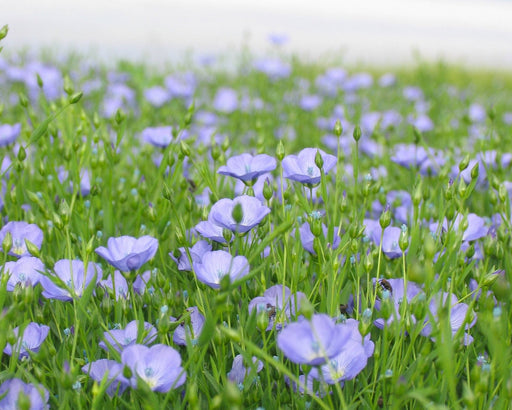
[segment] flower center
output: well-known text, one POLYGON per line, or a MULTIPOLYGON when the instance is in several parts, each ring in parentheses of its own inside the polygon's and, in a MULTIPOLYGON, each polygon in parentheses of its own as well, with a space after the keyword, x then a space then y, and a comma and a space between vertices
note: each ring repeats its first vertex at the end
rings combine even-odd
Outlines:
POLYGON ((315 169, 311 166, 310 165, 307 169, 307 173, 309 176, 313 176, 314 170, 315 169))

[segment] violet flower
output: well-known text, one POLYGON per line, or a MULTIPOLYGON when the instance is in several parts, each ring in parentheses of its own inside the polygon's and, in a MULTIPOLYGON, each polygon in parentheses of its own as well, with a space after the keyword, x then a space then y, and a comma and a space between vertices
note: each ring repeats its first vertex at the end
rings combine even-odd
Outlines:
MULTIPOLYGON (((301 225, 299 229, 300 237, 303 247, 309 252, 314 255, 316 255, 313 246, 314 239, 315 237, 311 231, 310 224, 307 222, 301 225)), ((331 243, 326 244, 333 249, 336 249, 339 245, 342 239, 333 231, 333 237, 331 243)), ((322 230, 324 238, 327 238, 328 232, 328 228, 322 222, 322 230)))
POLYGON ((49 393, 47 389, 40 385, 36 386, 30 383, 24 383, 21 379, 13 378, 14 379, 5 380, 0 386, 0 409, 18 409, 20 405, 18 405, 21 393, 29 400, 31 410, 38 410, 49 409, 48 401, 49 399, 49 393))
POLYGON ((159 86, 156 86, 145 89, 143 93, 145 98, 153 107, 158 108, 162 106, 166 103, 169 102, 171 97, 169 92, 166 88, 159 86))
POLYGON ((21 123, 17 123, 13 125, 7 124, 0 124, 0 147, 6 146, 10 144, 14 143, 20 134, 21 130, 21 123))
POLYGON ((186 380, 186 373, 181 364, 181 359, 180 355, 176 350, 169 346, 159 344, 149 347, 139 344, 135 344, 124 349, 121 355, 121 360, 122 364, 130 368, 133 373, 130 382, 132 388, 137 388, 137 379, 141 379, 148 385, 151 390, 164 393, 169 391, 172 388, 176 388, 184 384, 186 380))
POLYGON ((143 140, 148 143, 154 146, 161 148, 165 148, 171 143, 173 139, 172 130, 172 126, 161 126, 159 127, 149 127, 143 130, 141 135, 143 140))
POLYGON ((88 262, 86 271, 83 261, 77 260, 63 259, 56 262, 54 267, 55 276, 41 275, 40 282, 43 288, 42 295, 46 298, 51 299, 55 299, 63 301, 72 301, 74 297, 80 298, 85 290, 94 279, 97 284, 102 276, 102 271, 100 266, 92 262, 88 262), (54 283, 54 279, 58 283, 62 283, 62 287, 54 283))
POLYGON ((209 243, 204 240, 200 240, 190 248, 188 248, 188 252, 186 248, 182 247, 179 248, 180 255, 177 259, 171 252, 169 255, 177 264, 178 270, 183 271, 192 271, 192 266, 190 262, 191 259, 192 263, 197 262, 201 262, 203 255, 207 252, 211 251, 212 247, 209 243), (189 258, 188 253, 190 254, 190 260, 189 258))
POLYGON ((260 200, 251 196, 243 195, 232 199, 224 198, 216 202, 211 208, 210 213, 212 220, 221 227, 237 233, 243 233, 247 232, 259 224, 264 217, 270 213, 270 208, 262 204, 260 200), (233 215, 234 207, 240 204, 242 213, 242 217, 240 221, 235 221, 233 215))
POLYGON ((12 246, 8 254, 16 257, 31 256, 27 248, 25 241, 28 240, 39 249, 41 248, 43 237, 43 232, 37 225, 28 223, 23 221, 12 221, 4 225, 0 231, 0 246, 3 242, 6 234, 10 232, 12 239, 12 246))
POLYGON ((110 346, 120 353, 127 347, 136 344, 139 339, 141 344, 148 345, 155 341, 157 336, 157 330, 153 325, 145 321, 141 329, 143 333, 139 336, 139 325, 137 320, 134 320, 128 323, 124 329, 114 329, 104 332, 104 336, 106 343, 102 341, 98 345, 105 350, 109 352, 110 346))
POLYGON ((284 158, 282 162, 283 172, 283 177, 305 184, 315 185, 319 183, 321 178, 321 172, 316 164, 315 159, 317 152, 319 152, 323 161, 323 170, 326 175, 335 165, 337 158, 319 149, 311 148, 305 148, 297 155, 289 155, 284 158))
POLYGON ((301 300, 306 299, 306 295, 301 292, 292 293, 288 287, 281 285, 274 285, 266 290, 263 295, 252 299, 248 307, 250 313, 256 308, 257 313, 264 312, 268 315, 269 321, 266 331, 272 330, 275 324, 277 330, 280 330, 290 317, 296 313, 300 308, 300 304, 301 300))
POLYGON ((206 238, 221 243, 227 243, 226 239, 224 238, 222 225, 221 226, 214 221, 210 212, 209 216, 207 221, 201 221, 195 226, 195 230, 201 235, 206 238))
POLYGON ((34 286, 40 282, 41 272, 45 271, 44 263, 38 258, 29 256, 25 256, 14 262, 6 262, 3 268, 3 275, 8 275, 9 277, 7 284, 7 291, 14 291, 15 287, 19 284, 23 287, 34 286))
POLYGON ((7 342, 3 352, 10 356, 14 353, 17 353, 19 358, 28 357, 30 352, 36 354, 39 350, 41 345, 47 337, 50 329, 49 326, 37 324, 38 323, 31 322, 23 329, 21 337, 19 334, 20 328, 19 326, 13 329, 13 332, 17 340, 14 346, 7 342))
POLYGON ((244 152, 243 154, 232 157, 227 160, 227 165, 221 166, 217 172, 218 174, 230 176, 246 182, 252 182, 260 176, 275 169, 276 167, 276 160, 272 157, 266 154, 261 154, 254 156, 244 152))
POLYGON ((213 107, 218 111, 227 114, 234 112, 238 107, 238 97, 236 91, 230 88, 223 87, 218 89, 213 101, 213 107))
MULTIPOLYGON (((186 322, 182 322, 175 330, 173 336, 173 342, 178 345, 187 345, 187 340, 189 340, 194 346, 197 342, 197 340, 201 333, 205 321, 205 317, 199 311, 196 306, 187 308, 187 310, 190 314, 189 318, 186 322)), ((171 317, 171 321, 176 321, 177 319, 171 317)))
POLYGON ((123 272, 127 272, 139 269, 144 264, 149 260, 153 258, 158 248, 158 240, 148 235, 136 238, 130 236, 112 237, 108 239, 107 248, 101 246, 95 249, 96 253, 103 258, 110 264, 123 272))
POLYGON ((224 276, 229 275, 231 282, 245 276, 249 273, 249 265, 247 259, 243 256, 237 256, 233 257, 228 252, 221 250, 216 251, 207 252, 203 255, 202 262, 193 262, 193 268, 198 280, 213 288, 217 289, 220 288, 220 282, 224 276))
POLYGON ((405 299, 408 303, 412 301, 413 298, 422 292, 421 288, 416 283, 409 281, 407 283, 407 291, 405 292, 403 279, 380 279, 378 285, 380 287, 379 294, 383 295, 375 301, 375 308, 380 311, 382 299, 386 298, 390 298, 394 310, 388 319, 386 321, 380 317, 374 321, 375 326, 382 329, 387 325, 389 325, 395 320, 400 320, 400 305, 405 299))
POLYGON ((106 373, 107 375, 107 384, 108 386, 106 391, 109 396, 112 397, 123 393, 129 385, 128 380, 123 375, 123 365, 113 360, 105 359, 101 359, 87 364, 82 367, 82 371, 88 374, 90 378, 99 383, 103 381, 106 373))
MULTIPOLYGON (((240 354, 234 358, 231 370, 227 374, 229 380, 235 383, 240 386, 243 386, 245 379, 251 372, 251 368, 246 368, 244 365, 244 357, 240 354)), ((253 356, 252 359, 253 364, 256 368, 256 373, 258 373, 262 370, 264 365, 262 361, 253 356)))
POLYGON ((310 320, 303 319, 290 324, 281 331, 277 338, 277 345, 287 358, 291 361, 298 364, 319 365, 326 363, 326 361, 338 355, 343 349, 345 344, 349 342, 351 335, 350 328, 335 323, 333 319, 327 315, 323 314, 314 314, 310 320))
POLYGON ((105 289, 109 289, 113 291, 115 296, 115 300, 126 299, 130 298, 128 283, 126 279, 123 274, 119 270, 115 270, 113 274, 109 275, 106 280, 100 280, 97 284, 105 289))
MULTIPOLYGON (((457 297, 454 294, 440 291, 432 297, 429 303, 429 309, 430 315, 425 320, 424 326, 420 334, 424 336, 431 336, 433 329, 432 320, 437 321, 438 314, 438 310, 443 307, 449 305, 450 309, 450 324, 452 335, 453 336, 457 333, 464 323, 466 323, 464 329, 467 330, 475 325, 477 318, 476 314, 474 314, 470 322, 465 322, 469 309, 469 305, 459 302, 457 297)), ((464 345, 470 345, 473 341, 473 337, 467 333, 464 333, 464 345)))
POLYGON ((370 334, 366 335, 364 339, 360 333, 358 327, 359 322, 353 319, 349 319, 340 325, 347 327, 350 331, 350 336, 349 340, 344 346, 340 353, 329 360, 330 361, 319 368, 313 368, 309 374, 309 376, 325 382, 329 384, 333 384, 353 379, 366 367, 368 358, 372 356, 374 351, 374 344, 370 339, 370 334))

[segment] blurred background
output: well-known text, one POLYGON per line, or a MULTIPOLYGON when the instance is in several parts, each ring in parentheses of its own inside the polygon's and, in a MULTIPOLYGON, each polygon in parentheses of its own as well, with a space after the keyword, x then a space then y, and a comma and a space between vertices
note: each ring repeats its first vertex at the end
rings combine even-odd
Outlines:
POLYGON ((386 66, 394 66, 426 60, 440 60, 470 66, 506 69, 512 68, 512 0, 369 0, 353 1, 317 0, 313 1, 295 0, 65 0, 1 0, 0 25, 9 24, 10 30, 3 48, 8 53, 13 53, 21 48, 38 49, 44 48, 54 51, 76 51, 102 59, 123 58, 135 61, 144 61, 157 64, 178 59, 191 52, 200 57, 237 52, 246 46, 255 54, 263 54, 273 47, 280 47, 287 53, 296 53, 307 59, 338 58, 349 64, 359 63, 386 66))

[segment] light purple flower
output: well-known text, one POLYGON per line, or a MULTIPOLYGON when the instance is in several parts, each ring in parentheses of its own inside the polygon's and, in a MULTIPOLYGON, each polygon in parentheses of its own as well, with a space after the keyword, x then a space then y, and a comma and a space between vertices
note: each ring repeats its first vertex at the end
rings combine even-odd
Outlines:
POLYGON ((173 254, 169 252, 169 256, 175 261, 178 266, 178 270, 183 271, 192 271, 192 266, 190 261, 195 262, 201 262, 203 255, 207 252, 212 250, 212 246, 204 240, 200 240, 194 245, 190 248, 188 248, 188 254, 186 249, 187 248, 181 247, 179 248, 180 256, 176 259, 173 254), (190 253, 190 259, 188 255, 190 253))
POLYGON ((264 217, 270 212, 270 208, 262 204, 260 200, 254 197, 243 195, 232 199, 224 198, 216 202, 212 207, 210 211, 210 216, 215 223, 221 227, 239 233, 243 233, 247 232, 259 224, 264 217), (240 204, 242 211, 242 218, 240 222, 235 221, 232 214, 234 209, 237 204, 240 204))
POLYGON ((45 271, 44 265, 40 259, 35 257, 26 256, 21 258, 14 262, 10 261, 5 264, 3 268, 3 275, 8 275, 9 277, 7 284, 7 291, 14 291, 15 287, 19 284, 23 287, 31 286, 33 287, 39 283, 41 276, 41 272, 45 271))
POLYGON ((170 100, 170 95, 169 91, 165 88, 160 86, 154 86, 144 90, 144 97, 153 107, 158 108, 162 106, 170 100))
POLYGON ((290 77, 291 71, 291 66, 279 59, 271 58, 263 58, 265 59, 260 59, 254 62, 254 68, 259 71, 265 74, 272 80, 277 80, 290 77))
POLYGON ((14 346, 7 342, 3 352, 10 356, 14 353, 17 353, 19 358, 27 357, 29 356, 29 352, 34 353, 38 352, 42 344, 47 337, 50 329, 49 326, 41 325, 37 323, 31 322, 23 329, 21 337, 19 334, 20 330, 19 326, 13 329, 16 338, 18 339, 14 346))
POLYGON ((277 338, 277 345, 287 358, 291 361, 298 364, 319 365, 323 364, 340 353, 343 349, 345 345, 350 339, 350 329, 344 326, 335 324, 332 318, 324 314, 314 314, 310 320, 303 319, 290 324, 281 331, 277 338))
POLYGON ((124 349, 121 355, 121 360, 122 364, 129 367, 133 373, 130 382, 132 388, 137 388, 137 379, 140 378, 148 385, 151 390, 164 393, 169 391, 172 388, 176 388, 184 384, 186 380, 186 373, 181 364, 181 358, 178 352, 171 347, 161 344, 154 345, 150 348, 143 345, 135 344, 124 349))
POLYGON ((104 332, 104 337, 106 342, 99 342, 99 346, 109 352, 110 346, 120 353, 127 347, 136 344, 138 340, 140 344, 148 345, 155 341, 157 336, 157 330, 153 325, 147 322, 144 322, 141 329, 143 333, 139 335, 139 324, 137 320, 134 320, 127 324, 124 329, 114 329, 104 332))
MULTIPOLYGON (((305 222, 300 226, 299 230, 300 234, 300 238, 303 246, 307 251, 314 255, 317 255, 313 248, 314 236, 311 230, 309 223, 305 222)), ((341 239, 336 232, 333 232, 333 237, 331 243, 326 244, 333 249, 335 249, 340 245, 341 239)), ((328 233, 328 229, 322 222, 322 230, 324 238, 327 238, 328 233)))
POLYGON ((218 224, 214 221, 210 211, 207 221, 201 221, 195 226, 195 230, 201 235, 206 238, 221 243, 227 243, 227 242, 223 235, 223 227, 218 224))
POLYGON ((108 239, 107 248, 101 247, 96 248, 96 253, 103 258, 110 264, 123 272, 127 272, 139 269, 141 266, 154 257, 158 248, 158 240, 148 235, 136 238, 130 236, 112 237, 108 239))
MULTIPOLYGON (((399 241, 401 233, 401 229, 396 227, 389 226, 384 229, 384 233, 382 237, 382 252, 391 259, 402 257, 403 253, 399 246, 399 241)), ((378 248, 380 245, 382 229, 378 220, 364 219, 363 223, 365 226, 365 235, 371 239, 378 248)))
POLYGON ((92 262, 88 262, 86 271, 83 261, 77 260, 63 259, 56 262, 54 266, 55 275, 41 275, 40 282, 43 288, 42 295, 46 298, 51 299, 55 299, 63 301, 72 301, 74 297, 80 298, 85 290, 94 279, 96 285, 102 276, 102 271, 99 265, 92 262), (55 280, 58 284, 54 283, 55 280))
POLYGON ((14 143, 20 134, 21 130, 21 124, 17 123, 13 125, 8 124, 4 124, 0 125, 0 147, 6 146, 10 144, 14 143))
MULTIPOLYGON (((199 312, 198 308, 194 306, 186 309, 190 313, 189 322, 187 321, 180 324, 175 330, 173 336, 173 343, 180 345, 187 345, 187 340, 189 340, 193 345, 197 343, 197 340, 201 333, 205 321, 205 317, 199 312)), ((176 321, 177 319, 171 317, 171 321, 176 321)))
MULTIPOLYGON (((376 327, 383 329, 385 325, 389 325, 395 320, 400 320, 400 304, 404 301, 404 297, 407 302, 411 302, 413 298, 422 293, 421 289, 416 283, 409 281, 407 283, 407 291, 405 292, 403 279, 380 279, 378 282, 379 292, 377 292, 383 296, 375 301, 375 308, 380 311, 382 299, 386 298, 390 298, 394 310, 389 318, 385 321, 381 318, 376 319, 374 323, 376 327)), ((373 279, 375 285, 375 278, 374 280, 373 279)))
MULTIPOLYGON (((432 320, 437 321, 438 314, 438 310, 443 307, 449 305, 450 309, 450 324, 452 335, 453 337, 458 331, 465 323, 464 329, 467 330, 473 326, 477 320, 476 314, 473 314, 472 319, 468 322, 465 317, 471 317, 471 312, 469 312, 469 305, 459 302, 457 297, 454 294, 440 291, 431 298, 429 304, 429 311, 430 315, 425 320, 424 326, 420 334, 424 336, 431 336, 433 329, 432 320)), ((470 345, 473 341, 473 337, 467 333, 463 333, 464 345, 470 345)))
POLYGON ((138 274, 133 283, 133 288, 134 292, 140 295, 144 294, 147 285, 151 279, 153 275, 151 270, 150 272, 149 270, 144 272, 140 275, 139 276, 138 274))
POLYGON ((306 295, 301 292, 292 293, 288 287, 281 285, 274 285, 266 290, 263 295, 252 299, 248 307, 250 313, 256 308, 257 313, 264 312, 268 315, 269 321, 266 331, 272 330, 275 322, 276 330, 280 330, 290 317, 296 313, 300 308, 300 304, 301 300, 306 299, 306 295))
POLYGON ((49 399, 49 393, 47 389, 40 385, 36 386, 30 383, 24 383, 21 379, 13 378, 14 379, 5 380, 0 386, 0 397, 3 397, 0 401, 0 408, 3 409, 10 410, 19 409, 18 405, 20 394, 22 394, 27 397, 30 403, 30 410, 38 410, 49 409, 48 401, 49 399))
MULTIPOLYGON (((251 368, 246 368, 244 365, 244 357, 240 354, 235 357, 233 361, 232 368, 227 375, 229 380, 239 385, 243 386, 246 376, 251 373, 251 368)), ((254 373, 259 373, 263 368, 263 362, 255 357, 253 355, 252 359, 253 365, 250 367, 256 367, 256 372, 254 373)))
POLYGON ((299 104, 299 105, 303 110, 308 111, 312 111, 319 107, 322 103, 322 98, 318 95, 305 95, 301 97, 299 104))
POLYGON ((2 244, 7 233, 10 232, 12 237, 12 246, 8 254, 16 257, 31 256, 27 249, 25 241, 27 240, 34 244, 39 249, 41 248, 43 237, 43 232, 37 225, 28 223, 23 221, 12 221, 4 225, 0 231, 0 244, 2 244))
POLYGON ((107 384, 108 386, 106 391, 108 395, 112 397, 123 393, 129 385, 128 380, 123 375, 123 365, 113 360, 105 359, 100 359, 82 366, 82 371, 88 374, 90 378, 99 383, 101 383, 107 373, 107 384))
POLYGON ((245 182, 249 181, 253 181, 262 175, 275 169, 276 167, 276 160, 272 157, 266 154, 262 154, 254 156, 244 152, 243 154, 232 157, 227 160, 227 165, 222 166, 217 170, 218 174, 230 176, 241 180, 245 182))
POLYGON ((238 97, 236 91, 230 88, 223 87, 223 88, 218 89, 213 102, 213 107, 218 111, 227 114, 234 112, 238 107, 238 97))
POLYGON ((116 300, 124 299, 128 299, 130 297, 128 284, 126 279, 123 274, 119 270, 115 270, 113 274, 109 275, 107 279, 98 281, 100 282, 97 284, 105 289, 109 289, 113 291, 115 295, 116 300))
POLYGON ((160 148, 165 148, 171 143, 173 139, 172 130, 172 126, 161 126, 159 127, 151 127, 145 128, 142 132, 141 136, 144 141, 153 145, 160 148))
POLYGON ((243 256, 238 256, 232 257, 227 251, 217 250, 219 251, 206 252, 203 256, 202 261, 193 263, 193 268, 198 280, 213 288, 219 288, 221 280, 224 276, 229 275, 231 282, 245 276, 249 273, 249 265, 247 259, 243 256))
POLYGON ((321 172, 315 162, 315 158, 318 151, 323 159, 323 170, 326 175, 335 165, 337 160, 335 156, 326 153, 320 149, 310 148, 305 148, 297 155, 289 155, 284 158, 282 162, 283 172, 284 177, 301 183, 314 185, 319 183, 321 178, 321 172))
POLYGON ((366 367, 368 358, 372 356, 374 351, 374 344, 370 339, 370 334, 366 335, 364 341, 358 329, 359 322, 353 319, 349 319, 340 325, 347 327, 350 331, 350 336, 349 340, 344 346, 340 353, 329 360, 330 361, 319 368, 313 368, 310 373, 309 376, 325 382, 329 384, 333 384, 353 379, 366 367))

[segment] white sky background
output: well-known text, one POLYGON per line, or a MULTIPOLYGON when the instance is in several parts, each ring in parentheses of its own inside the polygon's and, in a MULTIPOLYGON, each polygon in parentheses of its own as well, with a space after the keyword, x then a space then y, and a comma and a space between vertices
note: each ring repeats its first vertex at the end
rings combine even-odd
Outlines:
POLYGON ((391 66, 415 61, 415 51, 424 59, 439 59, 469 65, 512 69, 512 0, 362 0, 358 1, 330 0, 58 0, 0 0, 0 25, 9 24, 10 32, 3 45, 6 52, 13 52, 20 47, 27 46, 31 48, 47 47, 56 50, 76 50, 96 54, 102 58, 117 57, 154 62, 164 62, 180 55, 186 50, 207 54, 223 53, 240 49, 243 43, 249 45, 251 52, 262 53, 269 48, 268 37, 269 33, 284 33, 290 38, 284 49, 312 58, 323 56, 342 55, 347 62, 391 66))

